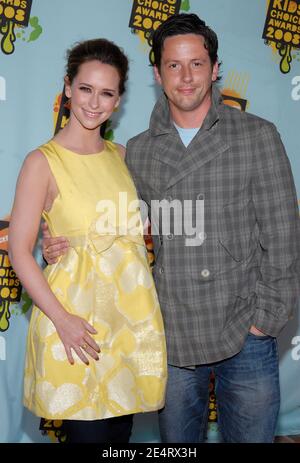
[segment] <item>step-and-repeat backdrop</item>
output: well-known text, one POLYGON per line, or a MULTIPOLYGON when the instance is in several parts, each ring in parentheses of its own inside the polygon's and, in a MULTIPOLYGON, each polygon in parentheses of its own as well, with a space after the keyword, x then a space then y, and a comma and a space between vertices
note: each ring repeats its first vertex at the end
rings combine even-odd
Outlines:
MULTIPOLYGON (((41 421, 22 407, 23 368, 26 337, 31 308, 31 300, 21 286, 10 264, 7 254, 7 239, 10 215, 17 176, 23 160, 27 153, 51 137, 54 131, 66 124, 67 112, 63 92, 63 81, 66 50, 78 41, 98 37, 105 37, 114 41, 124 49, 130 60, 130 75, 127 91, 121 108, 107 125, 105 136, 124 144, 131 137, 147 128, 150 113, 161 90, 154 84, 150 32, 169 16, 178 11, 196 13, 216 31, 219 38, 222 81, 220 87, 226 103, 274 122, 279 130, 291 162, 299 198, 300 192, 300 0, 145 0, 0 0, 0 442, 44 442, 64 440, 63 429, 59 421, 41 421)), ((300 310, 279 337, 282 404, 277 429, 277 435, 300 434, 300 310)), ((132 442, 160 442, 156 416, 156 413, 136 416, 132 442)), ((218 441, 216 400, 214 394, 214 381, 212 377, 210 386, 209 441, 218 441)), ((37 259, 42 260, 37 249, 37 259)))

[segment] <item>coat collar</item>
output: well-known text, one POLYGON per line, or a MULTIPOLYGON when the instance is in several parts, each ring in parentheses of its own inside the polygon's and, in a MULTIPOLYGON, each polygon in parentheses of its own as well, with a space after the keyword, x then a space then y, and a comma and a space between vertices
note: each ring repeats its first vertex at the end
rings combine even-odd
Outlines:
POLYGON ((216 129, 220 116, 222 97, 220 92, 214 83, 212 91, 212 104, 205 118, 201 128, 192 142, 191 149, 187 156, 182 156, 182 151, 176 148, 181 141, 175 127, 170 118, 169 107, 166 96, 162 95, 156 104, 152 113, 149 127, 151 135, 157 138, 158 143, 156 143, 152 156, 161 163, 169 165, 169 180, 165 184, 161 186, 162 190, 166 190, 194 171, 221 154, 228 149, 228 147, 216 129), (165 135, 160 137, 158 135, 165 135))
MULTIPOLYGON (((156 136, 171 133, 174 131, 174 125, 171 120, 168 102, 166 95, 163 93, 155 105, 153 111, 151 115, 149 127, 151 135, 156 136)), ((212 104, 205 118, 201 128, 203 130, 209 130, 215 123, 219 118, 219 107, 222 101, 222 97, 220 92, 215 83, 212 87, 212 104)))

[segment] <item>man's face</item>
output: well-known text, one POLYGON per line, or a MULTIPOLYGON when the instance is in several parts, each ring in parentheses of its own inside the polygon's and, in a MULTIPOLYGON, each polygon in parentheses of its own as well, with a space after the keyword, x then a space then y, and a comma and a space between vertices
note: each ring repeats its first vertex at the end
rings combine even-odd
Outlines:
POLYGON ((208 52, 204 45, 204 37, 194 34, 187 34, 168 37, 165 41, 162 51, 161 64, 160 71, 156 66, 154 70, 156 79, 163 88, 168 98, 171 112, 173 115, 198 110, 208 111, 211 103, 211 84, 217 79, 218 69, 218 62, 212 66, 208 52))

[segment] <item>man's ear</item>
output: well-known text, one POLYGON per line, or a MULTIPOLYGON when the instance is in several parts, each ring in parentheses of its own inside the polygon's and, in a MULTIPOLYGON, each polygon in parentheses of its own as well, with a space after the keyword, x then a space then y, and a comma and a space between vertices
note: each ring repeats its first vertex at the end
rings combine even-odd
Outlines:
POLYGON ((162 82, 159 70, 157 66, 155 64, 154 67, 154 74, 156 82, 160 85, 162 85, 162 82))
POLYGON ((215 82, 216 81, 218 76, 219 66, 218 62, 217 62, 213 65, 212 74, 212 82, 215 82))
POLYGON ((65 89, 65 93, 67 97, 67 98, 71 98, 71 84, 68 76, 66 75, 64 78, 65 89))

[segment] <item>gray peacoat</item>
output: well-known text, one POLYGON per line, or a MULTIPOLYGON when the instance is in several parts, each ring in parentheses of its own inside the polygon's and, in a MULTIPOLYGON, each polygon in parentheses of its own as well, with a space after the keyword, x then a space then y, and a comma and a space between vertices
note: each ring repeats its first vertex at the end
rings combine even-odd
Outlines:
POLYGON ((291 168, 278 132, 273 124, 258 117, 224 105, 219 91, 214 83, 211 107, 202 126, 187 148, 183 144, 170 118, 168 100, 163 94, 154 108, 148 130, 128 141, 126 160, 141 199, 147 203, 156 234, 153 238, 156 260, 154 276, 164 319, 167 341, 169 363, 176 366, 191 366, 220 361, 233 355, 241 350, 251 324, 268 335, 276 337, 288 321, 298 301, 300 284, 300 237, 299 214, 291 168), (195 228, 194 242, 189 233, 193 224, 197 222, 197 203, 198 207, 199 230, 195 228), (170 226, 164 227, 162 221, 167 221, 168 203, 169 207, 170 226), (163 215, 157 206, 163 199, 165 209, 163 215), (182 217, 182 231, 178 225, 182 217))

